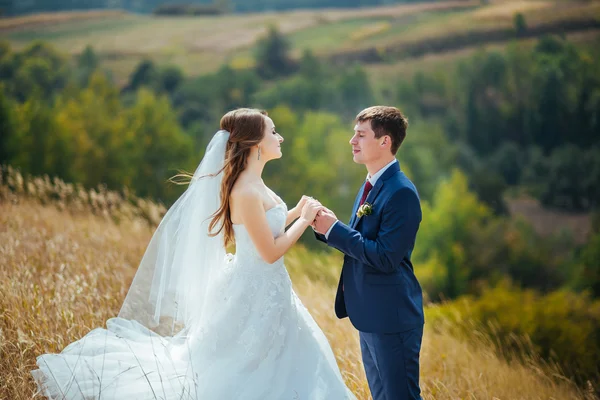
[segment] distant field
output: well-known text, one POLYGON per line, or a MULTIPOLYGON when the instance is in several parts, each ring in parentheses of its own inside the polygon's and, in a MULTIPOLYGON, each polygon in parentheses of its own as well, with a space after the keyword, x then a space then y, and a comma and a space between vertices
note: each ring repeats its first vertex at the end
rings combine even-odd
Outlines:
MULTIPOLYGON (((535 1, 511 0, 486 4, 468 0, 354 9, 301 10, 296 11, 230 15, 215 17, 157 17, 116 12, 101 12, 44 14, 16 18, 0 19, 0 36, 6 38, 17 48, 22 48, 33 40, 41 39, 50 41, 62 51, 74 55, 80 53, 88 44, 93 46, 119 80, 123 81, 142 58, 152 59, 160 64, 172 63, 180 66, 187 74, 196 75, 215 70, 224 63, 230 63, 236 67, 247 67, 253 65, 252 50, 257 39, 266 32, 269 25, 277 25, 290 39, 296 57, 305 49, 311 49, 323 58, 342 57, 349 53, 351 59, 357 54, 393 49, 398 59, 406 58, 400 54, 403 46, 416 46, 438 40, 456 37, 464 41, 464 35, 479 34, 512 27, 515 12, 524 13, 529 28, 570 20, 577 31, 577 23, 600 23, 600 4, 596 2, 535 1)), ((460 47, 452 50, 458 52, 469 45, 461 42, 460 47)), ((429 53, 439 53, 439 49, 425 49, 429 53)))
POLYGON ((600 31, 600 3, 560 2, 522 2, 505 2, 501 4, 493 4, 459 12, 448 12, 412 25, 409 29, 405 29, 397 34, 382 34, 369 37, 367 43, 363 43, 347 48, 343 48, 326 56, 333 62, 339 64, 354 62, 370 63, 418 57, 427 54, 459 51, 466 48, 533 38, 546 34, 571 34, 587 32, 593 32, 597 35, 600 31), (518 11, 525 17, 526 27, 518 37, 514 27, 514 17, 518 11))
POLYGON ((81 21, 87 21, 101 19, 117 18, 127 15, 126 12, 109 10, 110 11, 94 11, 47 13, 41 13, 11 18, 0 19, 0 32, 4 32, 18 30, 33 28, 37 29, 42 26, 55 25, 62 23, 81 21))
MULTIPOLYGON (((395 84, 399 77, 409 77, 420 71, 424 72, 447 71, 451 68, 455 68, 460 61, 466 60, 473 56, 476 52, 482 49, 488 51, 503 51, 507 48, 507 43, 491 43, 483 46, 474 46, 448 52, 427 54, 419 57, 413 57, 396 61, 384 63, 369 64, 365 68, 370 78, 372 86, 380 93, 382 89, 390 87, 390 83, 395 84)), ((565 36, 569 41, 579 43, 587 46, 591 46, 600 44, 600 32, 596 31, 570 34, 565 36)), ((537 39, 524 39, 519 41, 518 46, 525 49, 531 48, 537 43, 537 39)))
POLYGON ((329 31, 341 30, 343 36, 347 31, 344 26, 354 29, 356 19, 362 24, 369 24, 371 19, 390 18, 416 14, 433 10, 440 11, 471 8, 475 3, 471 1, 450 1, 441 3, 431 3, 372 8, 367 10, 353 9, 303 10, 298 11, 232 15, 216 17, 159 17, 121 13, 109 13, 101 12, 44 14, 0 20, 0 35, 8 39, 17 48, 25 46, 33 40, 41 39, 50 41, 62 51, 72 54, 78 54, 90 43, 104 59, 109 60, 109 65, 118 77, 125 77, 140 58, 149 58, 161 63, 174 63, 180 65, 188 74, 198 74, 216 69, 219 65, 247 52, 261 35, 265 33, 269 25, 275 25, 286 34, 302 31, 309 32, 317 27, 327 27, 322 36, 311 38, 308 42, 310 46, 327 36, 329 31))

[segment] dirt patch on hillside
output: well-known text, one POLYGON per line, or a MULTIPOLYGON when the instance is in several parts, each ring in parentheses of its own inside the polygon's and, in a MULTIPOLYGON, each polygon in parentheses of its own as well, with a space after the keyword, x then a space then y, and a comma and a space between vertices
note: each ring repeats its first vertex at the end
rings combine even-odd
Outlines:
POLYGON ((589 213, 574 213, 558 210, 549 209, 541 205, 537 200, 528 198, 510 199, 506 203, 511 215, 521 217, 530 223, 536 232, 544 236, 558 233, 562 230, 568 230, 572 232, 575 243, 582 244, 586 242, 591 230, 591 217, 589 213))

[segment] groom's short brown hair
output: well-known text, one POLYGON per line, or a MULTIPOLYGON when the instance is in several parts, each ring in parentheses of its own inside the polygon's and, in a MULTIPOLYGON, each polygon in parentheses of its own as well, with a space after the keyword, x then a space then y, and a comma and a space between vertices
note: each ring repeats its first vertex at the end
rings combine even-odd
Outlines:
POLYGON ((375 138, 379 138, 385 135, 390 136, 392 142, 391 147, 391 152, 395 155, 406 136, 406 132, 408 125, 408 119, 402 114, 398 108, 387 106, 372 106, 361 111, 355 118, 356 122, 360 122, 371 121, 371 127, 375 134, 375 138))

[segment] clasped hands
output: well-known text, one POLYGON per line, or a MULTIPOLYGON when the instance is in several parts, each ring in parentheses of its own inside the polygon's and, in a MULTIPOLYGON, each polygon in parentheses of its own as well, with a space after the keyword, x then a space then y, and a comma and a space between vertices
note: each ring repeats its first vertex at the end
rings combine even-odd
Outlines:
POLYGON ((318 233, 324 235, 337 220, 336 215, 331 210, 324 206, 317 200, 308 196, 303 196, 298 205, 301 209, 301 217, 310 223, 310 226, 318 233))

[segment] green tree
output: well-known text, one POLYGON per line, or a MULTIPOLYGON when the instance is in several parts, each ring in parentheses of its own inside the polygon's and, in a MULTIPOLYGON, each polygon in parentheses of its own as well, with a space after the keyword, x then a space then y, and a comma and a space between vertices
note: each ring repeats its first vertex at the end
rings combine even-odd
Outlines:
POLYGON ((178 124, 176 116, 167 97, 157 97, 150 91, 143 89, 137 93, 137 99, 135 105, 126 112, 126 130, 131 136, 132 140, 127 160, 133 174, 131 185, 139 196, 152 198, 167 203, 174 200, 181 192, 181 188, 167 185, 167 180, 179 170, 192 170, 200 160, 193 152, 194 146, 192 139, 183 132, 178 124))
POLYGON ((594 232, 591 236, 587 244, 583 248, 580 255, 579 260, 582 272, 578 283, 579 289, 587 289, 591 291, 592 295, 596 298, 600 298, 600 232, 594 232))
POLYGON ((527 29, 527 25, 526 23, 525 16, 521 13, 517 13, 514 15, 513 22, 514 28, 517 35, 518 36, 523 36, 527 29))
POLYGON ((172 95, 183 82, 185 78, 183 72, 179 67, 175 66, 168 66, 161 69, 158 74, 158 90, 172 95))
POLYGON ((68 162, 70 180, 81 183, 87 187, 93 187, 101 183, 105 184, 111 189, 121 189, 123 185, 130 185, 134 183, 132 177, 135 166, 129 161, 134 149, 134 139, 126 127, 118 90, 108 82, 105 76, 97 72, 91 76, 88 87, 72 94, 63 96, 57 103, 55 112, 59 135, 55 135, 56 145, 62 147, 62 152, 54 152, 55 162, 68 162))
POLYGON ((13 155, 14 150, 13 147, 18 143, 15 143, 16 127, 15 115, 16 111, 13 102, 7 97, 4 86, 0 81, 0 165, 10 163, 13 155))
POLYGON ((464 82, 467 92, 465 110, 466 123, 465 132, 465 139, 479 154, 486 155, 492 152, 504 139, 506 130, 507 113, 506 115, 508 101, 503 89, 507 78, 507 63, 504 56, 499 53, 492 53, 488 55, 484 53, 478 53, 467 67, 460 68, 459 78, 464 82))
POLYGON ((356 66, 343 71, 339 74, 337 83, 334 90, 338 95, 341 103, 339 107, 336 111, 340 112, 343 116, 350 117, 354 117, 358 112, 374 103, 374 96, 365 70, 359 66, 356 66))
POLYGON ((438 187, 431 202, 422 201, 423 220, 417 238, 417 245, 413 254, 413 259, 417 267, 415 271, 422 281, 424 287, 433 299, 446 298, 454 298, 467 292, 469 288, 472 265, 470 261, 471 253, 482 249, 474 249, 472 245, 484 229, 492 215, 491 210, 478 200, 476 195, 469 191, 467 177, 456 169, 449 179, 441 183, 438 187))
POLYGON ((500 146, 491 156, 488 164, 493 171, 497 171, 508 185, 517 185, 520 180, 521 173, 524 167, 525 161, 525 156, 519 146, 512 142, 503 142, 500 146))
POLYGON ((561 144, 566 142, 565 135, 568 135, 569 130, 567 114, 569 110, 566 81, 564 73, 556 63, 545 65, 540 72, 539 77, 540 81, 538 94, 536 99, 538 123, 536 131, 534 131, 534 141, 539 145, 548 153, 561 144))
POLYGON ((572 141, 579 146, 586 148, 595 144, 599 141, 597 133, 600 132, 600 72, 600 58, 588 51, 582 51, 580 69, 576 75, 581 78, 578 84, 579 88, 574 109, 573 120, 571 124, 572 130, 572 141))
POLYGON ((458 148, 450 142, 439 125, 420 121, 416 123, 411 123, 407 132, 407 137, 400 148, 397 157, 400 161, 401 168, 417 186, 420 198, 424 200, 431 200, 439 183, 449 178, 453 166, 456 166, 458 148))
POLYGON ((324 66, 322 64, 319 60, 310 49, 305 49, 302 54, 302 56, 299 65, 299 74, 306 78, 320 80, 319 78, 323 75, 324 66))
POLYGON ((11 143, 10 147, 12 151, 11 164, 20 168, 26 174, 40 175, 47 174, 64 177, 67 171, 59 169, 53 162, 53 158, 66 155, 57 152, 57 148, 52 145, 61 127, 57 124, 55 111, 39 96, 34 94, 29 97, 25 103, 18 104, 15 111, 17 124, 14 134, 11 138, 11 143))
POLYGON ((255 52, 256 68, 259 75, 264 78, 269 79, 275 78, 281 76, 287 75, 293 70, 293 65, 289 56, 290 44, 286 37, 274 26, 270 26, 266 35, 257 41, 255 52))
POLYGON ((136 68, 132 73, 130 77, 129 82, 127 86, 127 90, 136 91, 143 86, 148 86, 150 87, 155 86, 158 74, 158 71, 154 63, 150 60, 145 60, 140 62, 136 68))
POLYGON ((0 42, 0 60, 11 54, 12 50, 9 41, 5 39, 1 39, 0 42))
POLYGON ((34 94, 42 96, 45 100, 49 100, 58 92, 64 89, 69 79, 70 69, 67 60, 51 46, 42 42, 34 42, 20 52, 12 53, 4 47, 4 54, 0 59, 0 80, 5 83, 7 92, 13 97, 20 102, 26 101, 28 97, 34 94))
POLYGON ((545 182, 544 190, 541 194, 541 200, 547 205, 554 206, 565 209, 578 211, 590 209, 594 204, 598 204, 599 198, 590 198, 587 193, 591 194, 589 185, 593 187, 597 185, 598 181, 589 181, 589 173, 593 174, 592 179, 599 179, 598 173, 600 166, 596 165, 600 160, 598 156, 594 157, 599 150, 593 148, 589 157, 586 152, 573 145, 567 145, 555 150, 548 159, 549 166, 547 179, 545 182))
POLYGON ((78 56, 77 63, 79 77, 78 79, 79 83, 83 86, 87 86, 90 76, 100 67, 100 60, 94 50, 92 46, 88 45, 80 55, 78 56))

